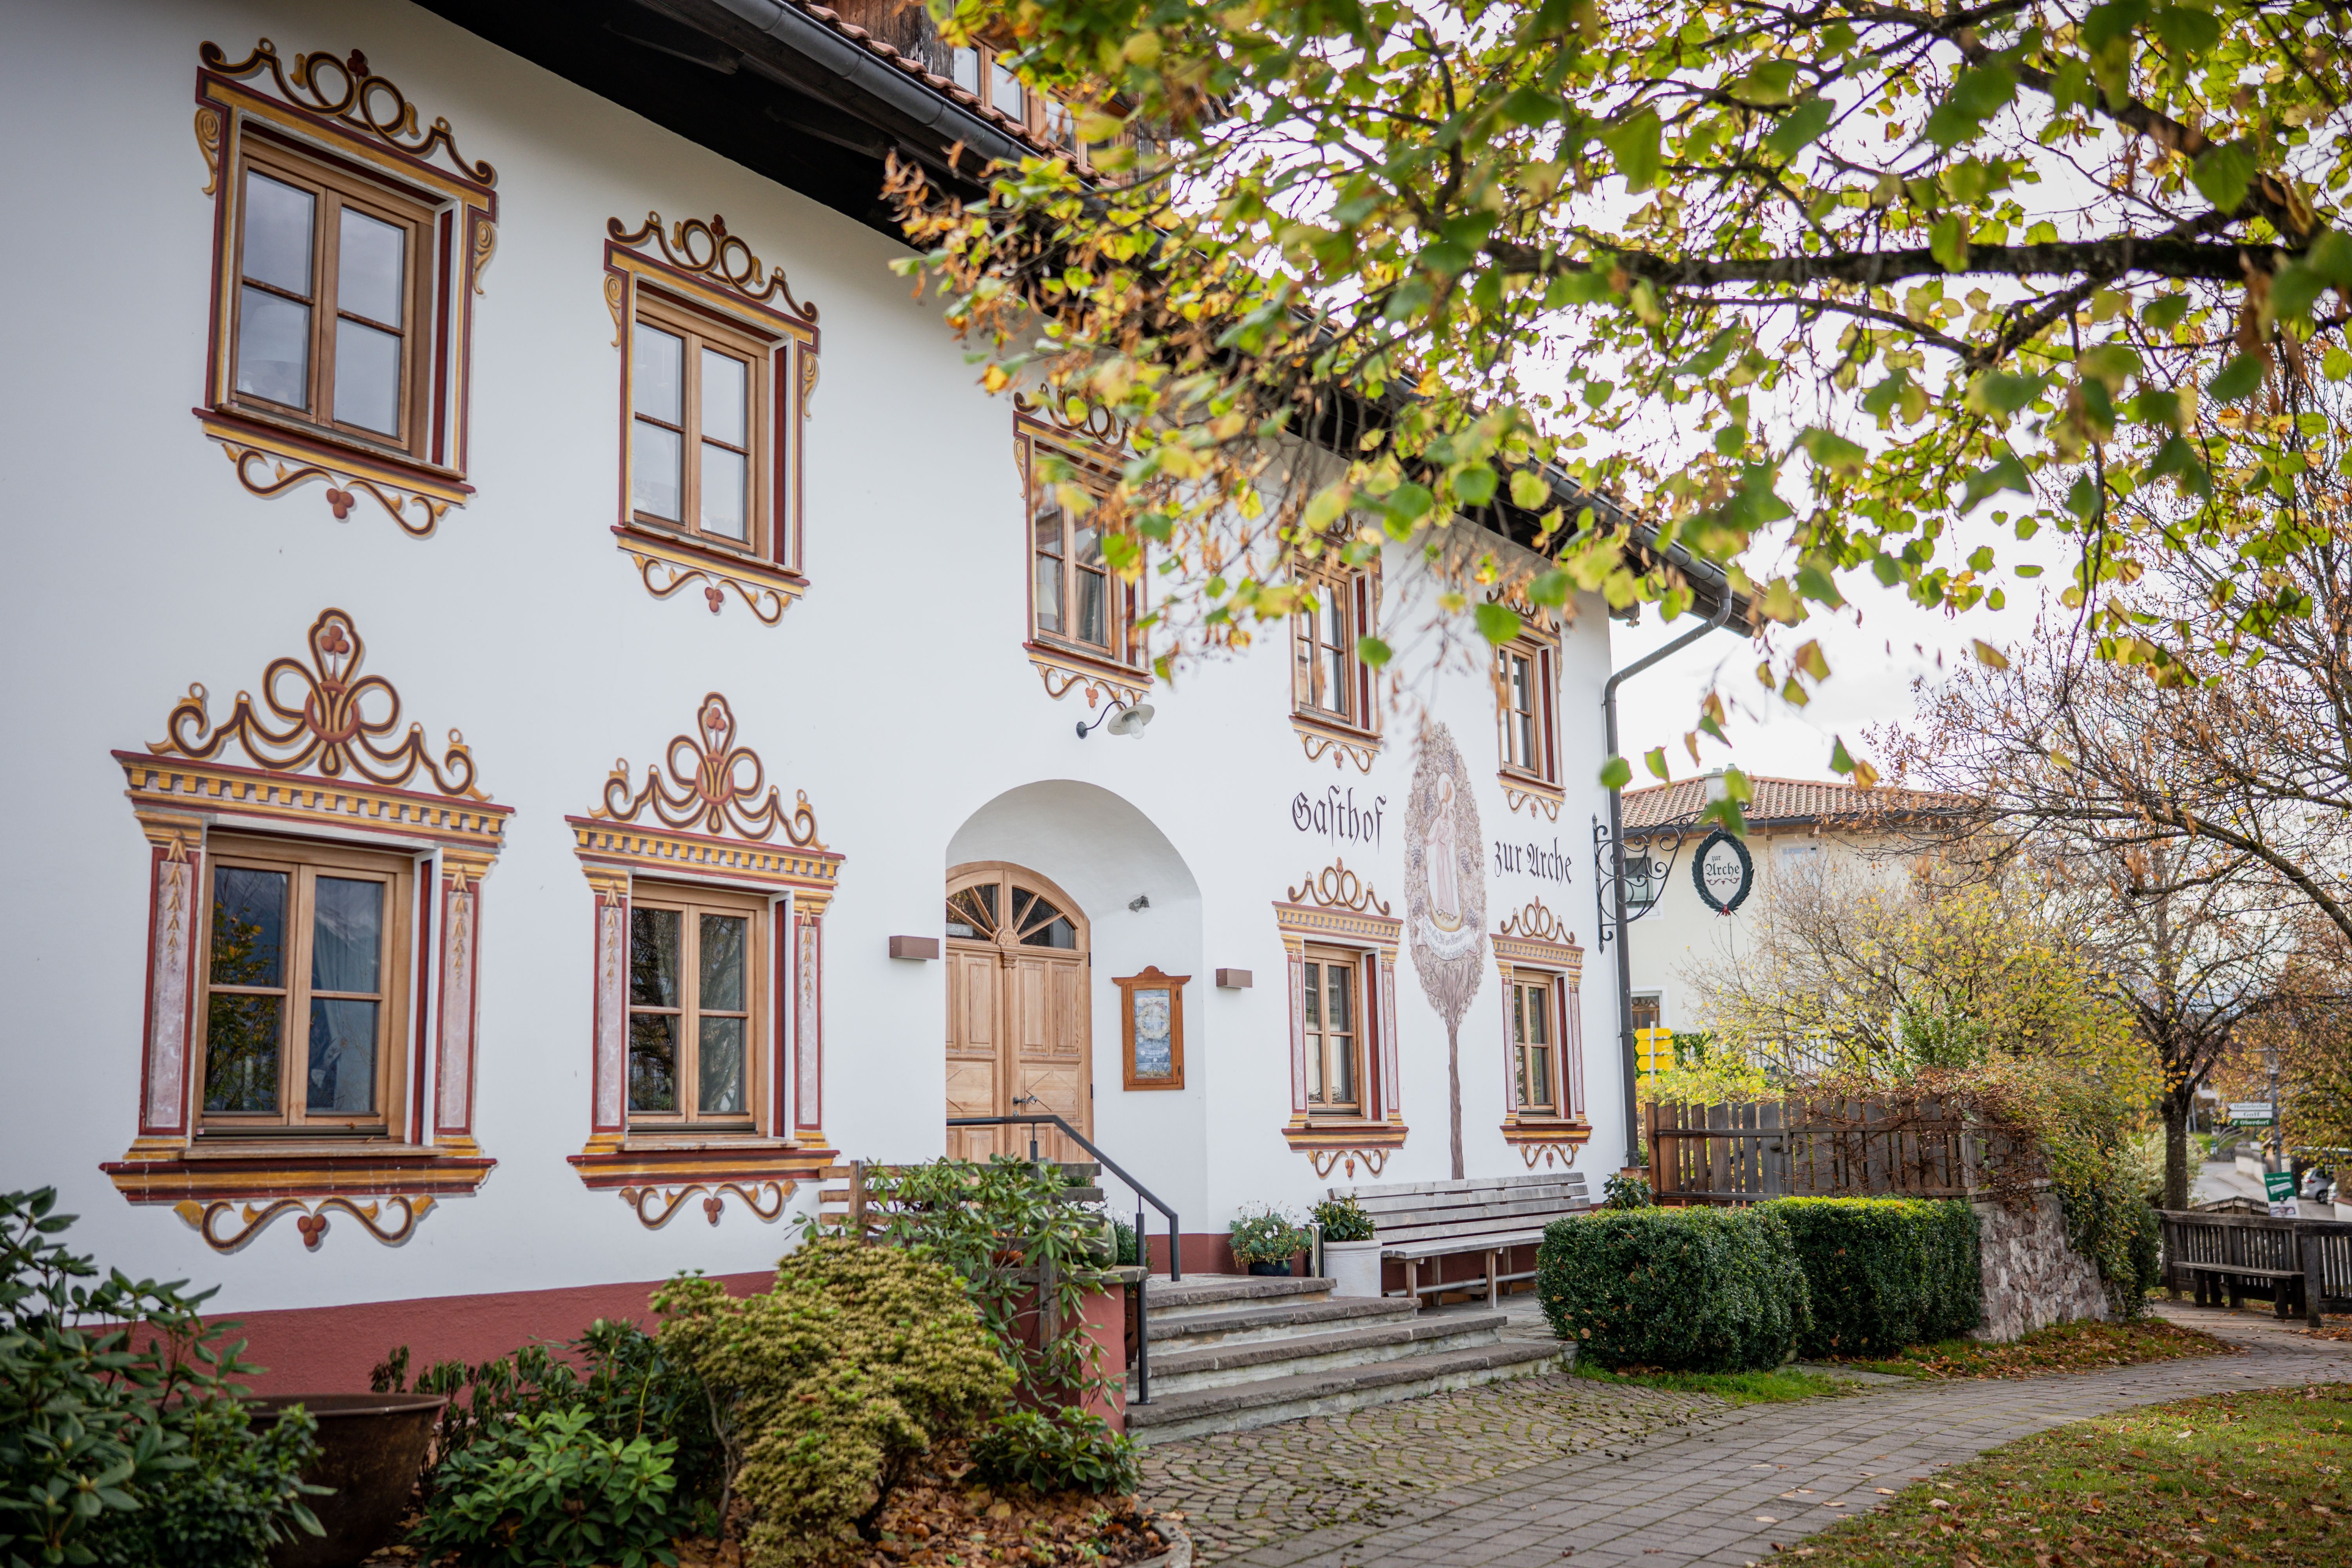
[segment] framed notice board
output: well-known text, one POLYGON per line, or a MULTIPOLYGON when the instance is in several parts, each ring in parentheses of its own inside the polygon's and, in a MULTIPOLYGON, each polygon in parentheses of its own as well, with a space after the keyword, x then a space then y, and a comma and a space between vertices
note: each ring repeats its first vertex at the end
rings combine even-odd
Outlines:
POLYGON ((1170 976, 1152 966, 1135 975, 1113 980, 1121 992, 1123 1088, 1131 1090, 1180 1089, 1184 1087, 1182 1011, 1183 988, 1190 976, 1170 976))

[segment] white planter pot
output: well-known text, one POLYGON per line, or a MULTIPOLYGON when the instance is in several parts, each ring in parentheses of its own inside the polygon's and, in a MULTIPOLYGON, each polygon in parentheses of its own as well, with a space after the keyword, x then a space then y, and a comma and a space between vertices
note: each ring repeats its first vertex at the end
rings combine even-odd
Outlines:
POLYGON ((1333 1280, 1333 1295, 1339 1297, 1379 1297, 1381 1281, 1381 1243, 1375 1239, 1348 1242, 1325 1241, 1323 1248, 1325 1275, 1333 1280))

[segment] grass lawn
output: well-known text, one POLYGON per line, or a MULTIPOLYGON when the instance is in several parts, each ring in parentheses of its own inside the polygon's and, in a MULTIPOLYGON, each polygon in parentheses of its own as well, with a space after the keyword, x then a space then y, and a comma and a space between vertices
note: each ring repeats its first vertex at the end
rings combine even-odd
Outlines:
POLYGON ((1608 1385, 1635 1385, 1716 1395, 1733 1405, 1787 1402, 1822 1395, 1833 1395, 1858 1392, 1858 1384, 1853 1381, 1790 1367, 1764 1372, 1714 1373, 1633 1369, 1612 1373, 1579 1357, 1572 1368, 1574 1375, 1608 1385))
POLYGON ((2052 1373, 2089 1371, 2202 1355, 2241 1353, 2236 1346, 2210 1334, 2151 1316, 2122 1323, 2079 1322, 2055 1325, 2008 1343, 1983 1343, 1961 1339, 1910 1347, 1888 1360, 1839 1358, 1840 1363, 1863 1370, 1929 1379, 2037 1376, 2052 1373))
POLYGON ((2239 1393, 2154 1406, 2070 1426, 2003 1447, 1898 1495, 1885 1509, 1843 1521, 1774 1560, 1804 1559, 1807 1568, 1880 1568, 1922 1563, 2001 1568, 2056 1568, 2092 1564, 2328 1568, 2352 1560, 2352 1385, 2339 1383, 2300 1389, 2239 1393))

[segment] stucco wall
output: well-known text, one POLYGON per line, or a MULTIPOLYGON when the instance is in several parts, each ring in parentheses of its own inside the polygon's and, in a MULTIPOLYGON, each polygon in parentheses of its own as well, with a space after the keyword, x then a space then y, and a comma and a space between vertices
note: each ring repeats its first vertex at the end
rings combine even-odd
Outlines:
MULTIPOLYGON (((654 1230, 566 1165, 589 1130, 594 906, 562 818, 592 808, 616 756, 642 773, 717 689, 788 802, 803 790, 844 868, 825 923, 825 1134, 847 1157, 908 1162, 943 1149, 943 965, 887 959, 887 936, 940 932, 944 870, 962 858, 1026 857, 1087 899, 1097 940, 1092 1037, 1097 1142, 1181 1207, 1187 1229, 1219 1229, 1245 1200, 1311 1201, 1327 1184, 1279 1135, 1288 1107, 1284 951, 1270 906, 1339 856, 1401 908, 1411 722, 1400 717, 1370 772, 1307 761, 1289 722, 1286 634, 1269 627, 1248 656, 1187 670, 1151 694, 1159 715, 1141 740, 1074 736, 1082 699, 1051 700, 1024 655, 1024 526, 1008 403, 983 395, 958 344, 887 265, 904 250, 874 232, 395 0, 107 2, 12 8, 0 64, 0 128, 13 146, 71 151, 17 162, 11 188, 71 246, 16 246, 0 265, 25 309, 0 316, 13 519, 0 624, 19 763, 0 775, 14 898, 1 907, 0 1186, 59 1185, 77 1246, 135 1274, 219 1284, 228 1311, 580 1287, 766 1269, 786 1245, 785 1223, 688 1215, 654 1230), (434 737, 462 728, 487 791, 515 813, 481 897, 475 1136, 499 1164, 478 1194, 446 1199, 396 1247, 340 1220, 315 1253, 282 1221, 235 1253, 216 1254, 165 1204, 134 1208, 100 1174, 136 1132, 150 858, 110 753, 160 739, 171 705, 202 681, 216 721, 328 605, 349 612, 412 721, 434 737), (189 118, 201 40, 240 55, 267 36, 283 51, 354 49, 499 173, 499 241, 476 308, 470 502, 418 541, 364 499, 339 521, 313 483, 270 500, 247 493, 189 411, 203 391, 214 206, 189 118), (731 600, 714 616, 695 591, 656 602, 614 544, 619 360, 601 282, 606 220, 724 217, 823 317, 822 372, 806 438, 805 597, 769 628, 731 600), (1185 1093, 1123 1094, 1114 976, 1151 963, 1187 974, 1185 1093), (1333 789, 1385 807, 1378 837, 1326 833, 1310 807, 1333 789), (1215 990, 1218 967, 1254 970, 1253 990, 1215 990)), ((1559 696, 1567 802, 1556 821, 1510 810, 1495 778, 1493 691, 1469 660, 1417 684, 1471 763, 1486 837, 1558 851, 1570 880, 1489 868, 1489 925, 1540 895, 1587 946, 1583 1077, 1597 1131, 1580 1164, 1610 1171, 1625 1157, 1612 991, 1591 931, 1588 824, 1599 813, 1599 691, 1610 661, 1602 605, 1581 600, 1565 644, 1559 696)), ((1447 1175, 1445 1033, 1401 958, 1397 990, 1402 1107, 1412 1133, 1382 1180, 1447 1175)), ((1461 1030, 1466 1165, 1473 1175, 1525 1172, 1502 1136, 1502 1015, 1491 965, 1461 1030)), ((1389 603, 1417 624, 1431 604, 1410 551, 1389 555, 1389 603)))
POLYGON ((2012 1210, 1998 1203, 1979 1202, 1974 1205, 1980 1220, 1981 1272, 1984 1290, 1984 1322, 1970 1338, 2005 1342, 2055 1323, 2081 1321, 2105 1321, 2112 1316, 2112 1307, 2095 1264, 2068 1245, 2060 1198, 2045 1191, 2028 1207, 2012 1210))

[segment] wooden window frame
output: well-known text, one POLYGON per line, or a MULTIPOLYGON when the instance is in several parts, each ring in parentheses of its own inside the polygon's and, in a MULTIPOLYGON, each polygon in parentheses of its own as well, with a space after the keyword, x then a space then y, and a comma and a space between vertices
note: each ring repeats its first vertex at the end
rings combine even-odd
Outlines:
POLYGON ((1501 775, 1506 779, 1559 788, 1560 777, 1557 717, 1558 648, 1549 639, 1523 635, 1496 648, 1494 679, 1496 690, 1498 750, 1501 775), (1513 707, 1510 688, 1511 659, 1526 659, 1532 686, 1533 710, 1524 710, 1513 707), (1528 712, 1537 731, 1533 758, 1524 761, 1515 755, 1514 732, 1515 721, 1522 711, 1528 712))
MULTIPOLYGON (((411 1047, 407 1026, 409 996, 413 989, 416 864, 409 855, 323 842, 224 832, 210 836, 203 878, 194 971, 198 994, 194 1011, 190 1077, 196 1140, 235 1140, 257 1143, 329 1138, 399 1142, 407 1125, 411 1047), (268 989, 287 998, 281 1012, 278 1110, 273 1113, 210 1111, 205 1108, 208 1073, 214 891, 218 870, 239 868, 280 871, 289 875, 281 986, 268 989), (386 882, 383 951, 380 957, 374 1112, 311 1114, 300 1090, 306 1068, 313 889, 320 873, 351 872, 386 882)), ((255 994, 258 987, 221 986, 226 994, 255 994)))
POLYGON ((1291 617, 1291 686, 1293 716, 1307 723, 1358 736, 1375 736, 1379 731, 1375 674, 1361 658, 1358 646, 1368 626, 1377 623, 1377 574, 1369 567, 1318 566, 1300 573, 1301 584, 1316 589, 1315 609, 1297 612, 1291 617), (1319 700, 1330 679, 1323 659, 1328 645, 1322 640, 1322 622, 1328 595, 1335 595, 1347 614, 1348 634, 1344 653, 1347 713, 1336 712, 1319 700))
POLYGON ((634 959, 635 916, 643 910, 677 911, 680 916, 679 1006, 668 1009, 646 1008, 625 994, 621 1092, 623 1119, 628 1135, 764 1136, 771 1131, 772 1003, 769 957, 776 912, 771 897, 722 887, 633 879, 628 896, 628 921, 624 938, 624 953, 634 959), (744 1034, 745 1111, 704 1116, 694 1102, 699 1092, 699 1031, 694 1026, 703 1012, 697 986, 701 914, 737 915, 750 919, 744 949, 746 1001, 744 1034), (647 1011, 677 1016, 675 1065, 679 1109, 669 1112, 639 1110, 631 1102, 629 1084, 630 1020, 647 1011))
POLYGON ((1153 965, 1136 974, 1112 980, 1120 992, 1123 1089, 1131 1091, 1181 1089, 1185 1087, 1183 1040, 1183 994, 1191 976, 1173 976, 1163 973, 1153 965), (1170 1015, 1171 1074, 1163 1078, 1139 1077, 1136 1054, 1136 993, 1139 990, 1165 990, 1169 994, 1170 1015))
MULTIPOLYGON (((1082 487, 1097 499, 1108 495, 1114 483, 1107 454, 1091 454, 1072 444, 1050 439, 1038 431, 1024 428, 1020 433, 1019 464, 1024 481, 1023 533, 1024 578, 1030 643, 1068 657, 1139 674, 1144 663, 1135 626, 1144 609, 1141 590, 1105 564, 1107 634, 1105 644, 1089 643, 1064 630, 1049 630, 1040 623, 1037 590, 1038 563, 1045 557, 1037 545, 1037 521, 1046 482, 1039 478, 1037 459, 1041 450, 1050 451, 1075 468, 1082 487)), ((1058 572, 1064 625, 1067 625, 1081 568, 1075 560, 1075 516, 1063 508, 1058 572)))
POLYGON ((434 296, 435 235, 439 205, 421 191, 355 171, 350 163, 250 128, 229 179, 222 247, 223 292, 215 351, 224 365, 222 409, 366 453, 417 464, 430 461, 432 363, 442 328, 434 296), (314 200, 310 250, 311 292, 303 301, 310 313, 307 405, 299 408, 237 389, 246 288, 254 287, 289 299, 289 290, 246 278, 244 261, 250 182, 255 174, 308 191, 314 200), (341 212, 347 205, 402 229, 406 237, 399 432, 387 434, 334 417, 333 386, 338 323, 344 318, 337 296, 341 212))
POLYGON ((1566 988, 1559 975, 1546 971, 1518 967, 1507 982, 1511 988, 1512 1113, 1515 1119, 1566 1120, 1571 1112, 1564 1103, 1566 1087, 1564 1052, 1566 988), (1527 1097, 1531 1056, 1538 1052, 1549 1059, 1547 1077, 1550 1090, 1548 1103, 1532 1103, 1527 1097), (1548 1037, 1538 1045, 1527 1040, 1527 1019, 1531 1016, 1541 1018, 1548 1037), (1540 993, 1540 999, 1532 1011, 1529 1006, 1529 993, 1540 993))
MULTIPOLYGON (((969 86, 958 80, 955 85, 972 95, 982 108, 1007 115, 1029 136, 1068 153, 1078 171, 1091 173, 1094 169, 1092 147, 1076 133, 1077 110, 1066 103, 1013 79, 1022 100, 1017 112, 999 102, 1000 52, 987 45, 977 44, 954 47, 955 56, 971 55, 976 65, 973 82, 969 86)), ((951 80, 955 62, 950 60, 951 80)))
POLYGON ((1310 1118, 1353 1121, 1370 1121, 1375 1100, 1370 1048, 1376 1026, 1369 1005, 1366 954, 1360 950, 1308 943, 1302 951, 1300 970, 1301 1014, 1309 1068, 1306 1112, 1310 1118), (1328 1011, 1325 996, 1307 981, 1309 972, 1318 969, 1326 975, 1334 965, 1343 966, 1349 973, 1354 1026, 1348 1033, 1355 1092, 1352 1103, 1341 1105, 1316 1101, 1314 1086, 1318 1077, 1328 1087, 1330 1061, 1328 1039, 1335 1031, 1310 1022, 1304 1005, 1310 988, 1317 992, 1318 1014, 1328 1011))
POLYGON ((774 362, 780 340, 704 310, 643 283, 633 291, 624 364, 624 504, 628 526, 686 542, 698 548, 749 557, 765 564, 780 560, 777 516, 778 459, 782 449, 775 410, 774 362), (748 489, 745 539, 705 531, 699 521, 702 383, 701 352, 708 347, 745 363, 747 384, 748 489), (679 519, 666 519, 636 507, 635 479, 636 426, 646 418, 635 410, 636 335, 641 324, 682 339, 679 519))

